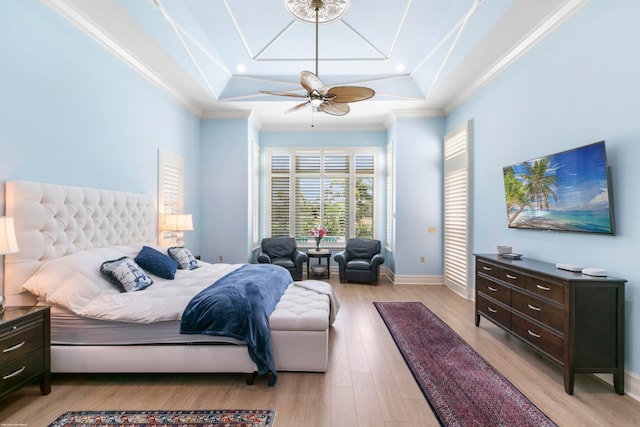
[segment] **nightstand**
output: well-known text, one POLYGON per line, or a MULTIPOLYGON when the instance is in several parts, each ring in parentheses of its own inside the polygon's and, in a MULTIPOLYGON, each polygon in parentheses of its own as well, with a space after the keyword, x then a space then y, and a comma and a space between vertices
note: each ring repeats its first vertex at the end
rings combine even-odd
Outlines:
POLYGON ((5 311, 0 314, 0 398, 23 386, 39 380, 41 393, 45 395, 51 392, 50 347, 50 307, 33 307, 6 307, 5 311))

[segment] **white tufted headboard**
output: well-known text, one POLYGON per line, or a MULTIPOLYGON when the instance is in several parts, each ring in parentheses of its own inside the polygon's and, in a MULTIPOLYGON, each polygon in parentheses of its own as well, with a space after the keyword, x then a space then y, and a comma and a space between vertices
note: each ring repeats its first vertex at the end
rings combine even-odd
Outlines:
POLYGON ((5 186, 5 215, 14 217, 17 239, 20 252, 5 256, 4 279, 4 294, 8 305, 28 304, 34 301, 30 294, 21 293, 21 286, 45 261, 77 252, 82 250, 141 242, 156 242, 156 221, 152 197, 142 194, 23 181, 6 181, 5 186))

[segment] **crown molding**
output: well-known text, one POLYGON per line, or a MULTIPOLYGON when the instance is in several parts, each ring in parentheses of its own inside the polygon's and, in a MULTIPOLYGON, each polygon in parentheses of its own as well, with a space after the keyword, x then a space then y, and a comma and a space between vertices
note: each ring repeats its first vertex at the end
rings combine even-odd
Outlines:
POLYGON ((590 2, 592 0, 566 0, 563 4, 558 7, 547 19, 530 32, 505 55, 494 64, 490 69, 469 85, 454 98, 444 109, 445 116, 453 112, 453 111, 499 75, 523 56, 531 49, 590 2))
POLYGON ((203 110, 152 70, 117 42, 107 33, 93 23, 79 10, 68 0, 42 0, 42 2, 61 16, 101 45, 113 54, 119 59, 167 94, 173 99, 192 113, 198 117, 202 116, 203 110))

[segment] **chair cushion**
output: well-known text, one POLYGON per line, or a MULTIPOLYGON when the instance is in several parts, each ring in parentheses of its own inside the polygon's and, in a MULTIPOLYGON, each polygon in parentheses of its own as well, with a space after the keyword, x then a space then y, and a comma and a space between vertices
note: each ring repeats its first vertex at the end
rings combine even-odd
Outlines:
POLYGON ((367 271, 371 269, 371 264, 368 259, 353 259, 346 263, 346 269, 351 270, 363 270, 367 271))
POLYGON ((368 260, 378 253, 380 253, 381 247, 380 241, 376 240, 356 239, 349 239, 347 243, 346 249, 349 253, 350 258, 354 259, 364 259, 368 260))
POLYGON ((269 255, 272 259, 275 258, 290 258, 297 248, 296 242, 294 238, 265 238, 262 242, 262 251, 269 255))
POLYGON ((293 268, 295 268, 295 263, 289 258, 272 258, 272 259, 271 263, 277 265, 284 267, 288 269, 293 268))

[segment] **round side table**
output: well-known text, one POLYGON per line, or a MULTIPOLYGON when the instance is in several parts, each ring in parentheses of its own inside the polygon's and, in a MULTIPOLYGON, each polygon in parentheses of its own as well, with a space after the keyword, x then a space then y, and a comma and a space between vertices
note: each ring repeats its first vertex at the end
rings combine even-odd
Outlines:
POLYGON ((307 275, 308 279, 315 278, 323 278, 330 279, 330 262, 331 252, 327 249, 322 249, 318 250, 314 249, 310 249, 306 252, 309 258, 307 265, 307 275), (318 263, 312 266, 312 258, 318 258, 318 263), (326 259, 326 265, 322 263, 322 259, 326 259))

